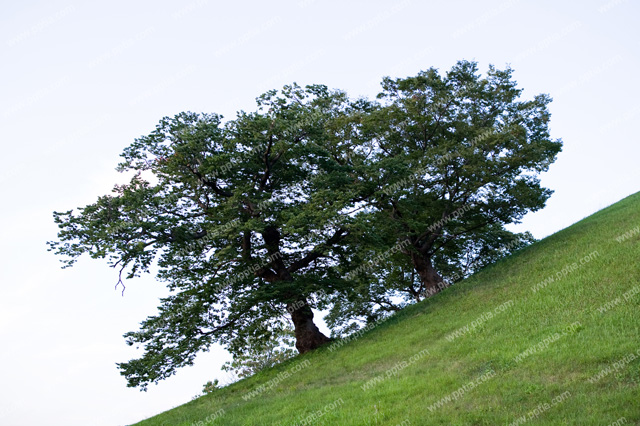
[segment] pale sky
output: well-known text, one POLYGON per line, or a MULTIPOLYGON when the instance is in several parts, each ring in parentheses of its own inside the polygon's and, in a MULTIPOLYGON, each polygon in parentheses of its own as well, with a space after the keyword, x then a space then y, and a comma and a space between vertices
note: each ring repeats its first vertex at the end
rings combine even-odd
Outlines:
POLYGON ((518 229, 530 231, 540 239, 640 189, 640 151, 636 124, 640 116, 638 74, 640 67, 640 6, 636 0, 550 1, 519 0, 495 1, 270 1, 220 2, 212 0, 162 1, 3 1, 0 19, 0 128, 2 132, 0 282, 0 425, 125 425, 189 401, 207 380, 226 378, 220 367, 227 357, 220 349, 201 355, 193 366, 143 393, 128 387, 114 364, 136 357, 136 351, 126 345, 121 334, 138 328, 139 321, 152 314, 166 290, 150 276, 128 282, 125 294, 114 288, 117 273, 103 262, 83 257, 73 269, 60 270, 58 259, 46 250, 45 241, 54 239, 57 231, 50 213, 90 204, 124 178, 114 171, 120 152, 138 136, 151 132, 160 118, 186 110, 221 113, 231 119, 239 109, 251 110, 259 93, 296 81, 300 85, 319 83, 347 91, 351 96, 376 96, 382 76, 405 77, 434 66, 445 72, 460 59, 477 60, 483 72, 491 63, 502 69, 510 63, 526 99, 543 92, 553 96, 551 128, 553 138, 563 138, 565 148, 543 179, 543 185, 556 191, 543 211, 528 215, 518 229))

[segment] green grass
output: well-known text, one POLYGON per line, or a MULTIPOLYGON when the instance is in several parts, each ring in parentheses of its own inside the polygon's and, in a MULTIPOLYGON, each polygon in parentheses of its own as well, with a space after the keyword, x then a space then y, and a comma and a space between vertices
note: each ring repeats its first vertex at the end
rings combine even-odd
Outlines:
POLYGON ((637 193, 491 266, 430 299, 407 308, 369 332, 332 352, 326 346, 137 424, 141 425, 189 425, 193 424, 222 425, 296 425, 319 409, 322 413, 310 425, 487 425, 508 424, 525 415, 529 424, 607 425, 624 417, 627 424, 640 424, 640 293, 624 299, 623 294, 640 285, 640 232, 620 242, 617 238, 640 225, 640 193, 637 193), (296 373, 247 401, 243 398, 280 374, 300 368, 296 373), (480 377, 488 379, 435 409, 433 404, 480 377), (576 262, 577 268, 535 292, 531 289, 576 262), (609 373, 594 381, 597 374, 621 360, 609 373), (206 423, 206 418, 222 408, 224 415, 206 423), (602 313, 598 309, 620 297, 619 301, 602 313), (539 416, 528 420, 528 413, 538 409, 539 416), (519 362, 515 357, 534 347, 519 362), (413 357, 425 348, 429 352, 423 357, 413 357), (504 311, 496 313, 495 308, 506 303, 504 311), (458 337, 450 338, 455 330, 463 330, 458 337), (580 260, 595 252, 587 263, 580 260), (378 383, 370 382, 378 376, 384 378, 378 383), (397 374, 386 373, 394 367, 397 374), (362 385, 373 384, 365 391, 362 385))

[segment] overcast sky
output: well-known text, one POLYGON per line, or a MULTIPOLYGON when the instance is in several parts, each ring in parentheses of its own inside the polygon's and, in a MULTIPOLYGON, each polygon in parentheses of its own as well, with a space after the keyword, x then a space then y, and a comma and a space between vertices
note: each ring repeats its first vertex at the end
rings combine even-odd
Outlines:
POLYGON ((190 400, 207 380, 226 377, 219 369, 227 356, 218 349, 199 357, 195 365, 143 393, 127 387, 114 364, 136 357, 136 351, 126 346, 121 334, 136 329, 141 320, 154 313, 159 298, 167 291, 150 276, 128 282, 125 294, 114 288, 117 273, 102 262, 84 258, 72 269, 61 270, 58 259, 46 251, 45 241, 55 239, 56 229, 50 213, 89 204, 124 178, 114 171, 121 151, 137 137, 150 132, 161 117, 187 110, 220 113, 231 119, 239 109, 252 110, 256 95, 294 81, 302 85, 320 83, 347 91, 352 96, 376 96, 382 76, 405 77, 433 66, 444 72, 461 59, 476 60, 484 72, 490 63, 502 68, 510 63, 526 99, 543 92, 552 95, 551 136, 564 139, 564 149, 543 179, 543 184, 556 191, 543 211, 528 215, 518 229, 530 231, 540 239, 640 189, 639 147, 636 124, 640 116, 638 74, 640 68, 639 3, 627 0, 559 1, 510 0, 504 1, 320 1, 220 2, 212 0, 76 2, 72 1, 3 1, 0 19, 0 124, 2 147, 0 178, 1 223, 0 266, 0 425, 119 425, 132 423, 190 400))

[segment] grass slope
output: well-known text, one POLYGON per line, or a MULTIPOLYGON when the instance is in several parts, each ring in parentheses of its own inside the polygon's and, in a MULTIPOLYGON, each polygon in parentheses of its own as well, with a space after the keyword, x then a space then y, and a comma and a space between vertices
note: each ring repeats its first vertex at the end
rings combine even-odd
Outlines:
POLYGON ((419 425, 574 424, 587 425, 640 424, 640 262, 640 193, 637 193, 491 266, 430 299, 407 308, 374 329, 332 351, 327 346, 139 423, 145 425, 419 425))

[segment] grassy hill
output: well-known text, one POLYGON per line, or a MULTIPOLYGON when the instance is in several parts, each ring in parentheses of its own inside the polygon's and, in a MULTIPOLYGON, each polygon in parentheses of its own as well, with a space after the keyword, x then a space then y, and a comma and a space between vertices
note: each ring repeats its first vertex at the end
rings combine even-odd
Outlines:
POLYGON ((637 193, 503 260, 426 301, 409 307, 367 332, 293 360, 144 421, 138 425, 438 425, 555 424, 603 425, 640 424, 640 193, 637 193))

